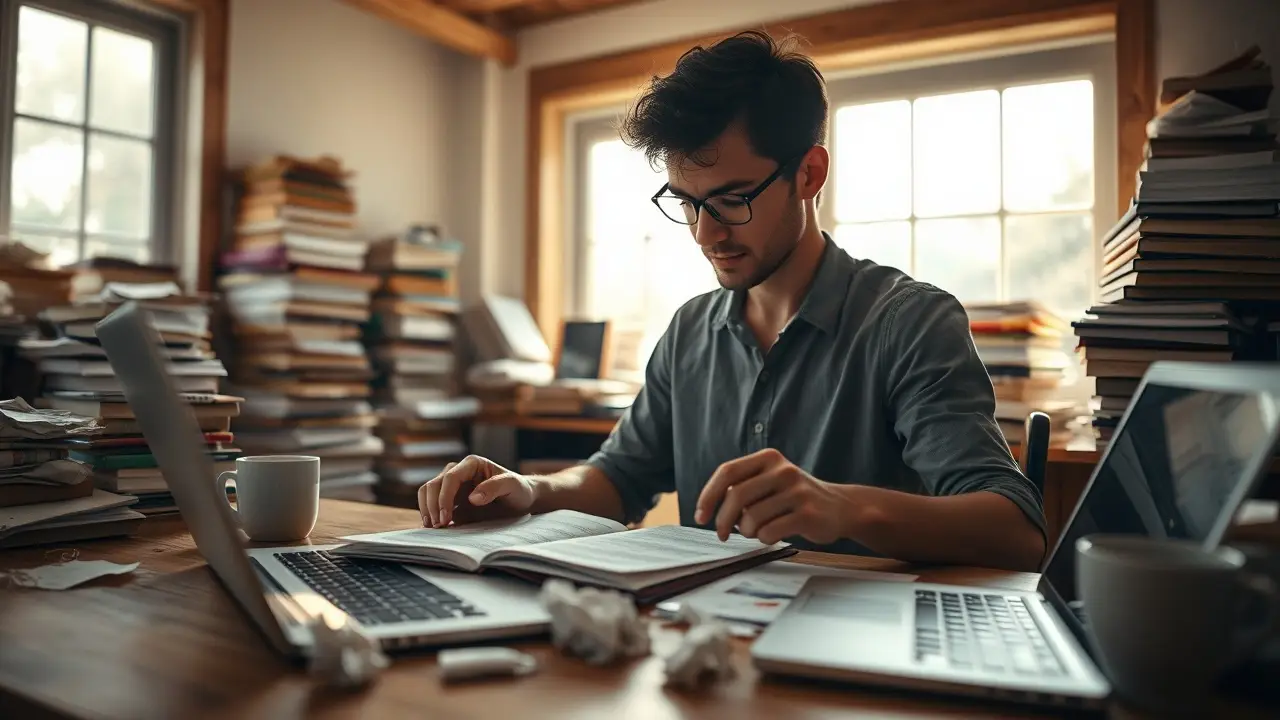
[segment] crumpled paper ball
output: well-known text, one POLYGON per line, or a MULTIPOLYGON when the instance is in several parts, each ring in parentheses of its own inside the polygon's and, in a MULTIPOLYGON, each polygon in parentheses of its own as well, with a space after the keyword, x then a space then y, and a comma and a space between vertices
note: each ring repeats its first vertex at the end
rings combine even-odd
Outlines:
POLYGON ((733 678, 736 672, 732 664, 732 650, 730 629, 726 624, 703 616, 688 606, 681 613, 690 626, 678 648, 663 660, 666 677, 666 684, 686 689, 696 689, 706 682, 719 682, 733 678))
POLYGON ((389 665, 389 660, 377 642, 361 632, 357 626, 344 617, 333 625, 323 614, 312 619, 309 628, 314 638, 313 653, 310 659, 309 670, 312 676, 318 678, 329 686, 347 689, 365 686, 389 665))
POLYGON ((581 658, 591 665, 605 665, 620 658, 647 655, 650 650, 650 638, 646 621, 638 612, 632 599, 618 591, 589 588, 576 589, 570 582, 560 579, 550 579, 541 588, 540 599, 551 616, 551 629, 553 645, 562 652, 581 658))

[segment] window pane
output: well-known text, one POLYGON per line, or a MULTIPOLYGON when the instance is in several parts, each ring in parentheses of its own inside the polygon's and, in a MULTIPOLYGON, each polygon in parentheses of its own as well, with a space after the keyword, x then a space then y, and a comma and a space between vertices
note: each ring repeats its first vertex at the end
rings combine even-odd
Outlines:
POLYGON ((953 294, 962 302, 988 302, 998 300, 1001 246, 1001 229, 998 217, 987 217, 923 220, 916 222, 916 278, 935 285, 953 294))
POLYGON ((85 256, 94 258, 103 257, 123 258, 144 264, 151 262, 151 243, 144 241, 137 241, 123 240, 118 238, 96 237, 91 236, 86 239, 85 248, 85 256))
POLYGON ((837 225, 833 238, 837 245, 854 257, 872 260, 878 264, 897 268, 911 274, 911 225, 908 221, 878 223, 837 225))
POLYGON ((1077 317, 1091 305, 1094 280, 1092 248, 1092 220, 1088 212, 1070 214, 1007 216, 1005 220, 1008 300, 1036 299, 1064 317, 1077 317))
POLYGON ((79 131, 36 121, 19 118, 14 121, 14 153, 11 198, 12 206, 12 222, 16 224, 77 231, 79 227, 80 202, 83 162, 83 136, 79 131))
POLYGON ((919 98, 914 105, 914 190, 916 215, 923 217, 996 212, 1000 205, 1000 95, 995 89, 919 98))
POLYGON ((665 331, 674 312, 692 296, 717 288, 714 272, 693 239, 689 227, 670 221, 648 200, 666 179, 666 174, 655 171, 641 152, 629 148, 618 139, 594 143, 588 150, 586 219, 589 243, 584 254, 586 286, 585 307, 578 308, 584 315, 616 319, 625 328, 636 328, 641 334, 637 363, 643 368, 659 336, 665 331))
POLYGON ((1082 209, 1092 207, 1094 193, 1093 86, 1091 81, 1081 80, 1010 88, 1003 92, 1004 176, 1004 202, 1006 209, 1016 211, 1082 209))
POLYGON ((48 255, 46 260, 50 265, 59 266, 76 262, 80 259, 78 238, 73 236, 55 235, 25 231, 19 228, 13 228, 10 233, 13 240, 18 241, 35 250, 48 255))
POLYGON ((148 142, 123 139, 90 133, 88 167, 88 209, 85 222, 87 233, 107 233, 141 239, 150 237, 152 174, 151 146, 148 142))
POLYGON ((835 114, 835 214, 837 222, 901 219, 909 218, 911 210, 911 104, 905 100, 842 107, 835 114))
POLYGON ((83 22, 22 5, 19 9, 18 42, 15 103, 18 113, 42 116, 66 122, 83 122, 85 105, 85 71, 87 40, 87 25, 83 22))
POLYGON ((93 31, 92 90, 90 122, 95 128, 111 130, 148 137, 152 136, 154 108, 153 75, 154 48, 152 41, 96 26, 93 31))

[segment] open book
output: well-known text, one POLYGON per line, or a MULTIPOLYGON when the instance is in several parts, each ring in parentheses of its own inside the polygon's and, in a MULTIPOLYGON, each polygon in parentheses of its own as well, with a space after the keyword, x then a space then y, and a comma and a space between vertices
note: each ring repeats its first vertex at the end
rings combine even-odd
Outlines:
POLYGON ((546 514, 439 529, 424 528, 344 537, 348 544, 333 550, 335 554, 449 568, 469 572, 498 569, 536 582, 553 576, 585 585, 615 589, 633 594, 640 603, 655 601, 741 570, 798 552, 784 543, 768 545, 735 534, 722 543, 712 531, 680 526, 667 526, 630 530, 615 521, 570 510, 558 510, 546 514))

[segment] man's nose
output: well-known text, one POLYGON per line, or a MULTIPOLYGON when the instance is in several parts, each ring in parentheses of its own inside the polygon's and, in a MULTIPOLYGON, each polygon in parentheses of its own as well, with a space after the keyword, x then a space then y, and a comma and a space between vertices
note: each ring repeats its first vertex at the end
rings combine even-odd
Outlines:
POLYGON ((704 206, 700 211, 696 224, 692 226, 695 239, 699 246, 703 248, 714 245, 726 239, 729 233, 728 227, 715 218, 704 206))

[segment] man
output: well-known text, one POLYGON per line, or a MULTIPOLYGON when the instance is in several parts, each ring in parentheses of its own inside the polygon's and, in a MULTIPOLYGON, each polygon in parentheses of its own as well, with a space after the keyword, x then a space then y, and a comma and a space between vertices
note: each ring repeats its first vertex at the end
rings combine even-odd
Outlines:
POLYGON ((683 55, 672 75, 655 79, 624 121, 622 137, 667 168, 669 181, 653 198, 656 210, 689 227, 723 288, 692 299, 677 312, 649 360, 643 390, 599 451, 581 466, 544 477, 522 476, 476 456, 466 458, 420 488, 424 525, 436 527, 483 518, 569 508, 632 523, 643 518, 661 492, 678 492, 681 524, 714 528, 723 539, 732 531, 770 543, 785 539, 802 548, 889 556, 909 561, 953 563, 1036 570, 1046 547, 1040 493, 1019 471, 995 422, 993 388, 972 342, 965 311, 951 295, 893 269, 849 257, 818 227, 816 203, 830 172, 825 140, 828 109, 823 79, 810 60, 761 33, 745 33, 683 55))

